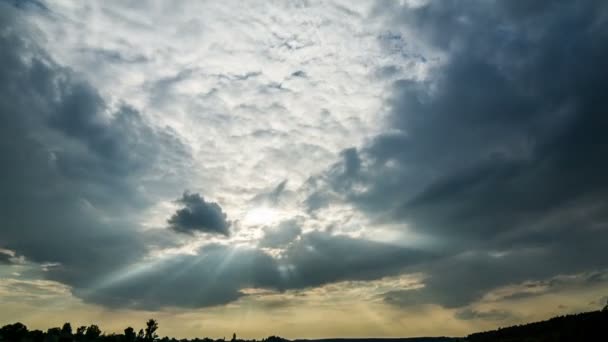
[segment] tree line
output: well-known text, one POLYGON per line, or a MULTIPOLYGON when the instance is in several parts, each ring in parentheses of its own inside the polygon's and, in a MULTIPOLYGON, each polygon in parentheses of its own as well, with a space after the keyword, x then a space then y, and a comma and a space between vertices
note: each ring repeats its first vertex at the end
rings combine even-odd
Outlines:
MULTIPOLYGON (((46 332, 39 330, 28 330, 27 326, 19 322, 3 326, 0 330, 0 342, 226 342, 225 339, 195 338, 190 340, 165 337, 160 338, 157 333, 158 327, 158 323, 155 319, 150 319, 146 322, 146 326, 138 331, 131 327, 127 327, 122 334, 113 333, 107 334, 103 333, 99 326, 94 324, 87 326, 80 326, 74 331, 70 323, 66 323, 61 327, 49 328, 46 332)), ((285 339, 275 336, 271 336, 260 341, 261 342, 285 342, 285 339)), ((234 333, 231 342, 244 342, 244 340, 237 339, 234 333)), ((251 342, 257 342, 255 339, 251 342)))
MULTIPOLYGON (((603 310, 555 317, 545 321, 513 326, 490 331, 476 333, 455 340, 469 342, 537 342, 608 341, 608 303, 603 310)), ((20 323, 10 324, 0 328, 0 342, 152 342, 226 342, 224 338, 215 340, 210 338, 180 339, 165 337, 160 338, 157 333, 159 323, 153 319, 148 319, 145 327, 136 332, 134 328, 128 326, 122 334, 111 333, 105 335, 97 325, 84 326, 78 327, 74 332, 70 323, 66 323, 61 327, 50 328, 45 332, 38 330, 28 330, 24 324, 20 323)), ((287 340, 277 336, 271 336, 259 341, 260 342, 287 342, 287 340)), ((234 333, 230 342, 258 342, 254 340, 247 341, 238 339, 234 333)), ((342 341, 348 342, 349 338, 342 341)))

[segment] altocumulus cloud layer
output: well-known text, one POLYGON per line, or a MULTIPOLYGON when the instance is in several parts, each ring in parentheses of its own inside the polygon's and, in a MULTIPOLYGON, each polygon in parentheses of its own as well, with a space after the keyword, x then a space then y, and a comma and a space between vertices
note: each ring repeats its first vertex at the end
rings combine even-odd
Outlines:
MULTIPOLYGON (((198 308, 232 303, 248 295, 253 288, 280 294, 349 281, 375 281, 388 276, 420 274, 421 286, 385 288, 379 299, 385 304, 402 308, 429 304, 455 310, 456 320, 504 320, 511 314, 502 308, 480 311, 471 307, 496 290, 511 286, 515 289, 502 299, 531 297, 536 293, 516 286, 531 284, 542 293, 606 283, 608 214, 608 148, 605 87, 608 76, 608 6, 602 1, 549 1, 533 4, 508 1, 430 1, 415 4, 380 2, 354 9, 338 4, 301 4, 292 8, 272 7, 280 18, 288 13, 322 12, 331 17, 314 28, 343 35, 323 40, 313 32, 281 36, 281 31, 254 31, 265 39, 244 35, 226 49, 246 54, 259 45, 250 71, 212 54, 185 62, 174 57, 190 39, 211 39, 208 51, 223 51, 206 33, 213 29, 196 20, 182 19, 183 9, 166 19, 183 41, 138 55, 131 44, 156 42, 142 32, 156 29, 140 17, 150 9, 144 5, 127 6, 117 28, 125 30, 123 41, 104 36, 113 48, 83 44, 77 39, 66 39, 67 52, 52 44, 72 21, 59 19, 88 9, 44 2, 15 5, 0 1, 0 155, 2 159, 0 207, 0 268, 23 262, 41 267, 37 276, 65 284, 83 301, 113 308, 160 309, 167 307, 198 308), (350 25, 362 28, 354 34, 339 30, 350 25), (86 67, 93 59, 102 66, 98 71, 86 67), (362 50, 346 48, 358 41, 362 50), (323 46, 336 37, 340 44, 323 46), (343 71, 330 67, 343 62, 343 71), (567 274, 577 281, 562 281, 567 274)), ((266 21, 254 7, 244 14, 266 21)))

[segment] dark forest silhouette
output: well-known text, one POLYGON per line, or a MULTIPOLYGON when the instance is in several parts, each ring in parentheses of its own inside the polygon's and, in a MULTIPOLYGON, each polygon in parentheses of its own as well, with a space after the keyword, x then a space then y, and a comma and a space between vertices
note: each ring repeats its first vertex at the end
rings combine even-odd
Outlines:
POLYGON ((471 334, 467 337, 465 341, 476 342, 535 342, 540 341, 544 342, 563 341, 587 341, 591 342, 600 341, 608 341, 608 304, 600 311, 596 311, 556 317, 544 321, 502 328, 495 330, 471 334))
MULTIPOLYGON (((608 340, 608 303, 602 310, 555 317, 545 321, 513 326, 490 331, 475 333, 463 338, 449 338, 445 337, 433 338, 375 339, 337 339, 315 340, 298 340, 294 342, 314 342, 321 341, 328 342, 337 341, 346 342, 350 341, 365 342, 394 342, 398 341, 409 342, 425 341, 429 342, 452 341, 475 342, 517 342, 604 341, 608 340)), ((6 325, 0 329, 0 342, 148 342, 176 342, 226 342, 225 339, 196 338, 192 339, 179 339, 167 337, 160 338, 157 333, 158 323, 155 319, 149 319, 144 327, 136 333, 134 328, 128 326, 122 334, 104 334, 97 325, 83 326, 79 327, 74 331, 70 323, 66 323, 61 327, 50 328, 45 332, 38 330, 28 330, 24 324, 18 323, 6 325)), ((259 341, 261 342, 285 342, 289 340, 276 336, 271 336, 259 341)), ((231 342, 259 342, 254 340, 247 340, 237 339, 236 332, 232 337, 231 342)))

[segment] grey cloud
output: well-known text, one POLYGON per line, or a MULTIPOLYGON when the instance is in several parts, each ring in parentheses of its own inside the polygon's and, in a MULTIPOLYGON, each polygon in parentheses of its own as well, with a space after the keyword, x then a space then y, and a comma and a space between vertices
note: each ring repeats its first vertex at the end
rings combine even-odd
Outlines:
POLYGON ((361 184, 361 166, 362 160, 358 150, 355 148, 349 148, 340 152, 341 160, 330 168, 325 175, 320 176, 313 176, 308 179, 305 185, 309 193, 304 202, 309 212, 313 213, 317 210, 329 205, 332 201, 336 200, 336 194, 328 191, 326 187, 329 186, 333 192, 342 193, 349 193, 355 188, 357 184, 361 184))
POLYGON ((291 77, 306 78, 307 76, 307 75, 304 71, 300 70, 296 71, 291 74, 291 77))
POLYGON ((361 167, 361 160, 355 148, 345 149, 342 153, 344 160, 344 166, 343 175, 347 178, 353 177, 357 175, 361 167))
POLYGON ((280 202, 286 195, 290 195, 292 192, 286 189, 288 181, 287 178, 279 183, 276 187, 272 188, 272 190, 261 193, 253 197, 252 201, 257 203, 261 203, 269 205, 275 206, 280 203, 280 202))
POLYGON ((67 284, 78 290, 89 288, 99 280, 118 269, 143 257, 148 251, 143 241, 146 234, 137 231, 137 226, 132 219, 133 212, 150 205, 151 199, 143 195, 139 189, 145 187, 149 194, 155 192, 155 184, 146 180, 149 172, 166 176, 170 183, 171 176, 165 174, 165 163, 173 162, 177 165, 187 159, 188 152, 169 129, 157 128, 146 122, 136 110, 125 104, 113 112, 96 90, 70 69, 54 62, 37 43, 37 36, 23 19, 21 11, 0 2, 0 122, 0 161, 3 167, 0 171, 0 186, 3 190, 0 199, 0 239, 4 248, 9 248, 33 263, 54 263, 56 267, 49 267, 44 276, 67 284))
POLYGON ((376 69, 374 73, 375 76, 382 79, 386 79, 394 77, 400 74, 401 72, 401 68, 397 66, 393 65, 388 65, 390 66, 383 66, 376 69))
POLYGON ((47 11, 49 10, 44 3, 38 0, 5 0, 6 3, 20 9, 27 9, 40 10, 47 11))
POLYGON ((544 294, 566 290, 576 289, 582 285, 596 285, 608 283, 608 272, 604 270, 600 271, 592 271, 594 272, 567 276, 559 276, 545 280, 526 283, 523 288, 501 297, 498 299, 514 300, 531 297, 537 294, 544 294))
POLYGON ((229 231, 230 223, 218 203, 212 202, 207 202, 198 194, 192 194, 185 192, 181 198, 176 201, 184 207, 177 210, 167 221, 171 229, 177 232, 191 234, 197 232, 215 234, 219 234, 227 236, 231 233, 229 231))
POLYGON ((5 265, 8 264, 8 265, 12 264, 12 257, 10 254, 4 253, 0 251, 0 265, 5 264, 5 265))
POLYGON ((400 273, 410 266, 417 264, 424 260, 432 260, 434 256, 422 251, 368 240, 352 238, 347 236, 333 235, 323 232, 315 231, 303 235, 288 247, 282 259, 284 273, 288 280, 288 288, 300 288, 316 286, 338 281, 351 280, 370 280, 400 273))
POLYGON ((472 309, 464 309, 456 312, 455 317, 461 320, 480 320, 501 321, 512 317, 513 316, 510 312, 502 310, 493 309, 488 311, 480 311, 472 309))
POLYGON ((276 204, 281 196, 284 192, 288 181, 287 179, 277 185, 277 187, 269 194, 269 198, 271 202, 276 204))
POLYGON ((119 64, 144 63, 151 61, 145 56, 140 54, 136 54, 128 55, 120 51, 116 50, 97 48, 84 48, 78 51, 82 53, 82 54, 96 61, 101 62, 107 62, 119 64))
MULTIPOLYGON (((559 235, 558 241, 545 241, 531 248, 528 243, 521 247, 510 246, 502 253, 484 250, 479 247, 466 251, 461 251, 467 247, 460 247, 461 252, 457 254, 447 255, 437 260, 416 265, 410 269, 427 274, 424 287, 416 290, 386 294, 387 300, 401 306, 405 306, 426 303, 437 303, 450 308, 462 307, 481 299, 484 295, 494 289, 507 285, 515 285, 534 281, 540 286, 546 287, 546 291, 557 291, 567 288, 586 288, 595 279, 602 281, 602 276, 593 276, 597 271, 605 269, 608 259, 603 252, 603 239, 594 240, 595 235, 582 234, 578 237, 568 237, 572 240, 562 241, 567 238, 563 235, 559 235), (588 271, 590 280, 584 277, 573 281, 566 281, 558 275, 574 275, 582 273, 584 276, 588 271)), ((502 299, 513 299, 517 297, 532 296, 540 292, 525 291, 502 299)))
MULTIPOLYGON (((451 216, 476 217, 464 213, 473 210, 519 219, 527 214, 544 212, 582 195, 602 194, 606 187, 600 175, 607 166, 600 157, 606 144, 591 143, 590 136, 601 140, 602 117, 599 113, 603 104, 596 89, 602 83, 603 57, 606 52, 601 41, 606 38, 596 28, 590 31, 578 26, 568 26, 588 20, 588 25, 599 25, 593 14, 600 4, 558 6, 551 12, 546 12, 528 27, 493 6, 462 6, 449 2, 435 2, 416 10, 403 10, 398 20, 412 19, 414 32, 431 35, 430 39, 441 47, 449 45, 444 40, 457 41, 462 47, 452 53, 447 64, 435 71, 435 78, 428 82, 399 81, 395 84, 390 122, 399 132, 380 136, 358 153, 371 162, 364 175, 341 174, 332 184, 343 184, 345 179, 358 180, 371 187, 366 193, 347 193, 351 200, 370 210, 381 208, 389 209, 396 219, 421 215, 422 211, 454 210, 454 214, 433 216, 442 223, 419 227, 425 231, 432 227, 462 234, 462 229, 445 229, 451 216), (498 48, 494 46, 504 33, 499 30, 484 30, 489 19, 510 28, 509 40, 498 48), (570 43, 577 45, 577 56, 564 53, 562 32, 567 30, 570 43), (469 18, 470 26, 450 21, 442 23, 444 18, 469 18), (527 28, 540 30, 535 42, 525 32, 527 28), (566 165, 595 165, 574 169, 566 165), (451 207, 462 203, 466 208, 451 207)), ((489 235, 497 230, 489 229, 489 235)))
POLYGON ((291 243, 280 257, 275 258, 258 249, 217 245, 209 245, 202 248, 194 255, 171 256, 158 260, 143 261, 132 265, 118 272, 117 281, 100 281, 94 291, 78 290, 76 294, 88 301, 112 307, 128 307, 138 309, 157 309, 163 307, 203 307, 226 304, 246 295, 243 290, 249 288, 257 288, 278 291, 307 288, 344 280, 368 280, 396 274, 425 256, 422 252, 366 240, 334 235, 322 232, 310 232, 291 243))
POLYGON ((220 79, 225 79, 229 81, 243 81, 247 80, 251 78, 255 78, 261 75, 262 75, 262 73, 258 71, 254 71, 256 72, 248 72, 244 74, 228 75, 218 75, 216 76, 220 79))
POLYGON ((430 274, 425 288, 399 297, 404 302, 427 301, 453 307, 466 305, 493 288, 532 279, 547 279, 557 274, 584 272, 606 267, 608 262, 599 243, 608 237, 607 199, 608 195, 608 164, 603 156, 608 153, 606 110, 608 105, 602 93, 608 78, 608 29, 605 14, 608 8, 602 0, 579 3, 556 1, 537 6, 517 6, 509 2, 432 1, 416 9, 394 4, 379 6, 378 13, 386 18, 388 25, 396 26, 447 54, 446 60, 432 70, 431 77, 424 81, 402 80, 393 84, 388 121, 391 132, 379 135, 361 148, 346 150, 336 165, 307 185, 310 195, 307 201, 312 211, 338 199, 353 203, 378 222, 407 222, 409 227, 440 242, 445 252, 452 255, 431 263, 424 263, 417 268, 430 274), (488 256, 493 249, 509 252, 502 259, 488 256))
POLYGON ((264 247, 268 247, 273 248, 285 246, 295 240, 302 232, 299 221, 295 219, 282 222, 276 227, 272 227, 266 228, 264 232, 264 236, 259 240, 259 246, 264 247))
POLYGON ((225 304, 236 300, 245 295, 241 290, 245 288, 266 288, 277 289, 280 279, 275 259, 266 254, 254 249, 240 248, 217 245, 212 245, 201 248, 196 255, 182 255, 171 257, 158 261, 140 265, 142 271, 129 274, 128 269, 126 278, 99 288, 94 291, 77 294, 89 301, 112 307, 143 309, 151 310, 163 307, 205 307, 225 304))
POLYGON ((422 288, 404 291, 393 291, 385 294, 384 298, 390 303, 404 307, 412 305, 438 303, 445 307, 454 308, 465 306, 472 302, 481 299, 484 294, 493 289, 508 284, 516 284, 534 277, 551 277, 559 266, 554 265, 558 260, 552 258, 556 255, 547 250, 518 250, 509 255, 501 257, 495 257, 485 252, 465 252, 447 257, 432 263, 427 263, 420 267, 427 275, 422 288))

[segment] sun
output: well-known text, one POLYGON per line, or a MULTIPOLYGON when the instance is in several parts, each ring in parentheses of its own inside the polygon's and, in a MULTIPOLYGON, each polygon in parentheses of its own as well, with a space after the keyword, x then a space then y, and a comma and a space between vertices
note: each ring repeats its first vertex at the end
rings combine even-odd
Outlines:
POLYGON ((257 207, 259 208, 254 208, 247 212, 243 220, 244 224, 252 226, 259 225, 265 225, 273 223, 276 220, 277 214, 276 210, 271 208, 265 207, 257 207))

